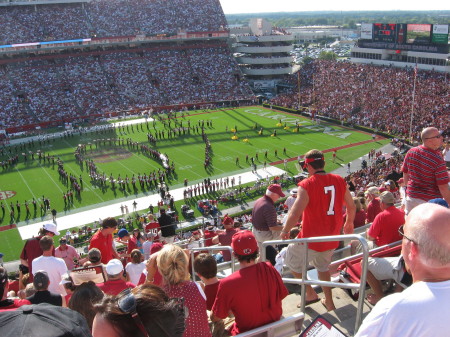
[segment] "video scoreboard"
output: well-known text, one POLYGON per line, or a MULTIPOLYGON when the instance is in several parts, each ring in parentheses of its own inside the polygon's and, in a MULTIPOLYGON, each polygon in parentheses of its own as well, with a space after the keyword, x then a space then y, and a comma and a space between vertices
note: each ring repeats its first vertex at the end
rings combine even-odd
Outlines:
POLYGON ((361 39, 358 43, 370 48, 378 48, 402 50, 410 50, 441 53, 448 53, 449 41, 449 25, 419 24, 387 23, 379 23, 367 24, 363 23, 361 26, 361 39))

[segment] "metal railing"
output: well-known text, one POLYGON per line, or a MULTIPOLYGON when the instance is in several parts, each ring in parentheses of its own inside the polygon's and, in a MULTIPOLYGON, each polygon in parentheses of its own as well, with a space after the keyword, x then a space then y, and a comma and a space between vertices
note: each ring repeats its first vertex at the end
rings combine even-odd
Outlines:
POLYGON ((191 254, 190 258, 192 262, 191 270, 191 274, 193 278, 194 282, 196 279, 196 274, 194 268, 194 253, 197 252, 201 252, 208 251, 209 254, 214 251, 220 251, 227 250, 229 251, 231 256, 231 260, 226 262, 218 263, 217 266, 218 271, 227 269, 231 267, 231 272, 232 274, 235 270, 236 260, 233 254, 233 252, 231 246, 211 246, 207 247, 190 248, 190 256, 191 254))
MULTIPOLYGON (((314 242, 327 242, 351 240, 352 239, 360 241, 362 248, 362 267, 360 279, 360 283, 344 283, 327 281, 302 279, 282 278, 284 283, 301 284, 301 312, 305 312, 306 302, 306 285, 317 285, 322 286, 340 288, 355 289, 359 289, 359 294, 355 326, 355 333, 357 332, 362 322, 363 307, 365 296, 365 292, 367 272, 367 263, 369 255, 369 248, 366 239, 358 234, 348 234, 346 235, 317 237, 285 240, 276 240, 263 242, 263 248, 260 253, 262 260, 266 260, 265 247, 269 245, 290 244, 304 244, 300 246, 307 262, 308 260, 308 244, 314 242)), ((305 263, 302 267, 302 272, 303 278, 307 273, 308 263, 305 263)))

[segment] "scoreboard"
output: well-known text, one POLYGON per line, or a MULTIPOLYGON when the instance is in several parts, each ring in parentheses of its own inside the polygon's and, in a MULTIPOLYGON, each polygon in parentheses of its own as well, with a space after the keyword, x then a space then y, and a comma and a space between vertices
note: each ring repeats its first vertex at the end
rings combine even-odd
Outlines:
POLYGON ((373 41, 378 42, 391 42, 391 43, 396 41, 397 25, 395 24, 388 24, 377 23, 373 24, 373 41))

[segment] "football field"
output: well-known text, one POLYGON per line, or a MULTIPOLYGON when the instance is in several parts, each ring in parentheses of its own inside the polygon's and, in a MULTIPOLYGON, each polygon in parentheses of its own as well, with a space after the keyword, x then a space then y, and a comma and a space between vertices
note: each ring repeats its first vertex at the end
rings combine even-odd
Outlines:
MULTIPOLYGON (((0 225, 8 227, 12 223, 20 227, 44 220, 49 215, 41 213, 41 205, 44 199, 49 199, 51 209, 56 209, 59 216, 70 214, 158 193, 157 185, 166 164, 175 168, 162 178, 171 190, 182 187, 186 179, 189 186, 202 182, 206 178, 214 180, 251 171, 255 168, 275 166, 285 171, 292 176, 298 173, 297 157, 314 148, 325 151, 327 171, 331 171, 348 162, 365 154, 371 149, 385 144, 387 140, 373 142, 370 134, 330 124, 315 124, 311 120, 300 116, 272 110, 258 106, 208 111, 202 110, 168 116, 163 114, 160 120, 143 119, 126 122, 116 122, 116 126, 102 131, 75 133, 69 136, 58 136, 43 142, 35 141, 24 148, 15 145, 5 150, 0 160, 4 161, 17 155, 19 162, 2 169, 0 176, 0 194, 5 210, 0 219, 0 225), (73 191, 73 201, 63 197, 74 186, 73 182, 79 185, 80 192, 73 191), (95 167, 96 175, 106 177, 105 182, 92 177, 92 167, 95 167), (333 149, 338 149, 335 163, 331 161, 333 149), (139 178, 145 176, 150 183, 139 184, 139 178), (76 148, 82 149, 80 157, 76 158, 76 148), (14 207, 14 219, 10 218, 11 208, 14 207), (68 178, 61 177, 62 168, 68 178), (39 151, 46 159, 38 158, 39 151), (29 213, 24 207, 28 202, 29 213), (33 198, 36 202, 36 211, 33 205, 33 198), (151 182, 150 176, 155 177, 155 181, 151 182), (16 210, 19 202, 20 213, 16 210)), ((0 231, 1 247, 7 241, 16 258, 18 253, 14 247, 23 245, 16 229, 0 231)), ((2 247, 0 252, 6 253, 2 247)))

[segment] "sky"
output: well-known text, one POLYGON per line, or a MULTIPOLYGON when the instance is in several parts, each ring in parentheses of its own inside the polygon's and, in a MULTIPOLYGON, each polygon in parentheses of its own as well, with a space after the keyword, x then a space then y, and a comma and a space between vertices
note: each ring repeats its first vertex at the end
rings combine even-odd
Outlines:
POLYGON ((436 0, 431 2, 414 0, 381 1, 345 0, 338 1, 334 0, 318 0, 314 1, 286 0, 220 0, 223 9, 225 14, 248 13, 279 12, 287 12, 327 10, 343 11, 362 10, 450 10, 450 0, 436 0))

